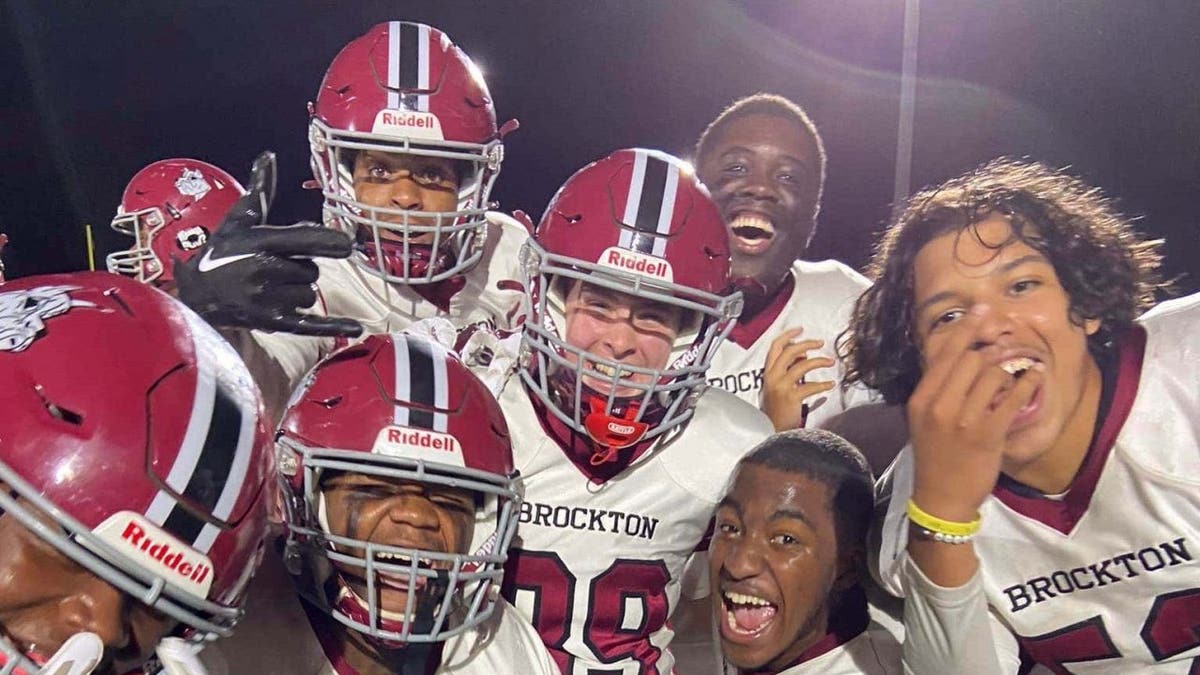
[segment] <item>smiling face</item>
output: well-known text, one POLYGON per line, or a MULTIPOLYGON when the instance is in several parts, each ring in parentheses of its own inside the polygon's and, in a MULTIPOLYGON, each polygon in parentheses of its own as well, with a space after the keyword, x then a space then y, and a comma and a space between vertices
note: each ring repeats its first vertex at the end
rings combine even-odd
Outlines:
MULTIPOLYGON (((466 553, 474 530, 476 509, 474 492, 432 483, 420 483, 356 473, 342 473, 323 482, 329 530, 335 535, 386 546, 443 553, 466 553)), ((380 572, 376 581, 383 618, 403 621, 407 605, 410 580, 408 574, 391 574, 380 572)), ((416 611, 421 614, 430 613, 443 598, 439 589, 431 588, 427 577, 417 577, 416 611)), ((335 561, 342 577, 359 599, 368 599, 367 584, 362 567, 335 561)), ((400 554, 378 553, 375 560, 391 564, 408 565, 411 561, 400 554)), ((418 560, 419 568, 449 569, 450 562, 418 560)), ((362 548, 338 545, 336 550, 358 557, 366 555, 362 548)))
MULTIPOLYGON (((434 213, 454 211, 458 208, 458 193, 461 177, 455 161, 445 158, 368 150, 355 154, 353 170, 353 185, 358 201, 372 207, 434 213)), ((410 236, 410 244, 433 244, 433 232, 423 232, 410 236)), ((405 239, 401 232, 380 228, 381 238, 399 241, 405 239)), ((403 223, 403 217, 393 214, 380 214, 378 220, 384 223, 403 223)), ((409 224, 428 226, 436 225, 436 218, 409 218, 409 224)))
POLYGON ((34 534, 8 513, 0 518, 0 598, 0 634, 37 662, 54 654, 71 635, 86 631, 96 633, 105 645, 105 660, 93 673, 118 673, 140 664, 150 656, 160 640, 167 635, 176 623, 104 581, 34 534))
POLYGON ((740 669, 783 669, 826 633, 832 593, 852 583, 850 551, 839 551, 829 487, 803 474, 785 472, 754 464, 742 464, 730 490, 717 509, 715 534, 709 554, 715 618, 720 627, 722 649, 727 659, 740 669))
POLYGON ((729 229, 733 278, 754 278, 767 289, 774 289, 783 278, 793 261, 803 255, 814 230, 821 183, 821 162, 818 148, 813 138, 798 121, 776 115, 753 113, 738 117, 725 124, 705 146, 704 155, 698 158, 698 176, 709 188, 729 229))
POLYGON ((1048 258, 1015 236, 1008 221, 994 215, 969 228, 946 233, 930 241, 919 251, 914 263, 914 336, 923 360, 959 330, 975 330, 972 348, 983 352, 992 363, 1018 376, 1034 363, 1044 364, 1046 379, 1009 428, 1002 470, 1013 478, 1037 485, 1023 475, 1038 475, 1039 460, 1051 461, 1062 453, 1078 454, 1081 459, 1092 433, 1101 384, 1099 368, 1087 348, 1087 337, 1099 329, 1099 321, 1092 319, 1076 325, 1069 317, 1070 300, 1048 258), (968 313, 978 315, 978 322, 963 322, 968 313))
MULTIPOLYGON (((602 359, 645 369, 662 369, 666 367, 676 338, 682 328, 684 311, 679 308, 578 281, 571 286, 565 301, 565 341, 570 345, 602 359)), ((584 383, 601 394, 609 393, 610 381, 584 376, 584 383)), ((648 384, 651 376, 641 373, 622 373, 621 377, 642 384, 648 384)), ((613 366, 591 362, 590 367, 608 376, 615 374, 613 366)), ((635 396, 639 391, 630 389, 616 391, 618 396, 635 396)), ((569 352, 569 358, 574 362, 577 357, 569 352)))

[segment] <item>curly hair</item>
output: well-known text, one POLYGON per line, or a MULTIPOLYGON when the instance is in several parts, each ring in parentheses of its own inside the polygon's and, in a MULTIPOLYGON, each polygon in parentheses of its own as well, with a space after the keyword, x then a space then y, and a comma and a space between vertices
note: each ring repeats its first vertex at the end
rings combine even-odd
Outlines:
POLYGON ((1099 190, 1074 177, 1039 163, 1002 158, 913 196, 885 232, 867 270, 874 283, 856 302, 849 327, 838 339, 838 352, 847 363, 845 386, 858 381, 881 392, 888 403, 907 403, 921 376, 921 360, 913 337, 914 263, 918 253, 929 241, 952 231, 982 240, 974 227, 992 215, 1004 215, 1013 229, 1009 240, 993 246, 997 251, 1017 239, 1047 257, 1069 299, 1069 319, 1078 326, 1090 319, 1099 319, 1100 329, 1088 338, 1088 348, 1094 358, 1103 358, 1143 311, 1154 304, 1156 291, 1165 287, 1159 272, 1162 240, 1149 240, 1136 231, 1099 190))

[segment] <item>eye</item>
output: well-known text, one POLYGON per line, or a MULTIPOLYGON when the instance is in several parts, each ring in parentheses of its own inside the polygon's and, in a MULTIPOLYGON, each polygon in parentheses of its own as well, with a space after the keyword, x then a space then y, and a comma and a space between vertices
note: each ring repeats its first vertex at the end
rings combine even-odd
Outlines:
POLYGON ((458 497, 443 495, 435 495, 431 500, 437 505, 457 512, 474 514, 474 504, 458 497))
POLYGON ((637 318, 641 321, 661 325, 666 325, 670 322, 670 318, 664 313, 657 311, 643 311, 639 313, 637 318))
POLYGON ((775 535, 772 539, 773 543, 784 546, 791 546, 800 543, 798 539, 789 534, 783 533, 775 535))
POLYGON ((739 531, 735 523, 727 522, 722 522, 717 525, 717 531, 724 536, 735 536, 739 531))
POLYGON ((748 170, 744 163, 736 162, 725 166, 723 170, 724 173, 737 175, 745 173, 748 170))
POLYGON ((930 324, 931 330, 935 330, 955 321, 965 313, 960 309, 952 309, 940 313, 934 317, 930 324))
POLYGON ((611 305, 608 301, 602 298, 586 298, 584 302, 585 306, 592 309, 605 311, 610 309, 611 305))
POLYGON ((1023 279, 1012 284, 1011 291, 1016 294, 1022 294, 1032 290, 1041 285, 1041 282, 1035 279, 1023 279))
POLYGON ((428 184, 437 184, 445 181, 447 177, 445 173, 440 169, 435 167, 424 167, 414 174, 418 181, 428 184))
POLYGON ((380 180, 388 178, 389 174, 387 167, 377 163, 372 163, 367 168, 366 174, 370 178, 380 180))

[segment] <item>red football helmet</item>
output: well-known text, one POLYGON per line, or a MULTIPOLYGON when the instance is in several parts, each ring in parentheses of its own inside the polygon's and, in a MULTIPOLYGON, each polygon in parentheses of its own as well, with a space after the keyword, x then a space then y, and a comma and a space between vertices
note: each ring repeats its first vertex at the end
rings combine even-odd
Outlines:
POLYGON ((111 226, 115 231, 134 237, 134 245, 129 249, 108 254, 106 261, 108 270, 160 286, 173 284, 173 260, 186 261, 199 251, 233 205, 246 192, 238 181, 220 168, 199 160, 178 158, 157 161, 140 170, 128 183, 111 226))
MULTIPOLYGON (((5 246, 8 242, 8 238, 6 234, 0 233, 0 253, 2 253, 5 246)), ((0 258, 0 282, 6 281, 4 276, 5 270, 4 264, 2 258, 0 258)))
MULTIPOLYGON (((165 294, 127 278, 104 273, 79 273, 23 278, 0 285, 0 431, 0 501, 0 513, 16 518, 50 545, 114 587, 186 625, 185 633, 196 641, 229 634, 239 617, 246 587, 260 559, 276 496, 271 445, 257 388, 245 366, 229 345, 197 315, 165 294)), ((14 645, 0 639, 1 658, 32 667, 14 645)))
POLYGON ((387 644, 442 641, 484 621, 494 611, 492 587, 498 588, 522 502, 505 419, 492 393, 449 351, 435 342, 400 333, 374 336, 336 353, 317 366, 295 393, 281 424, 278 440, 280 469, 288 496, 289 558, 308 562, 309 579, 300 587, 341 623, 387 644), (333 534, 327 523, 322 478, 330 471, 349 472, 464 488, 477 494, 474 536, 468 552, 430 550, 370 542, 333 534), (354 592, 332 563, 359 569, 369 590, 398 585, 422 592, 409 594, 404 614, 383 610, 374 591, 365 598, 354 592))
POLYGON ((479 261, 489 195, 503 158, 502 136, 515 122, 498 131, 492 98, 478 68, 443 32, 421 23, 394 21, 376 25, 342 49, 326 72, 315 103, 311 104, 310 144, 314 174, 323 192, 326 223, 356 237, 365 256, 357 262, 367 271, 390 281, 407 284, 434 283, 463 273, 479 261), (371 206, 357 199, 352 176, 355 154, 367 150, 448 158, 461 165, 457 210, 437 213, 371 206), (407 238, 432 233, 432 245, 417 245, 407 238), (400 238, 384 239, 381 230, 399 233, 400 238))
POLYGON ((695 397, 705 389, 705 374, 714 353, 741 311, 741 294, 730 290, 727 234, 719 212, 688 163, 655 150, 629 149, 618 151, 579 170, 557 191, 521 257, 531 306, 523 329, 527 361, 521 377, 556 419, 603 447, 619 449, 658 436, 690 418, 695 397), (639 368, 593 355, 565 342, 565 301, 573 279, 681 308, 692 321, 678 335, 665 370, 639 368), (610 383, 609 394, 601 394, 584 384, 582 376, 610 383), (635 396, 617 396, 617 391, 639 391, 635 396))

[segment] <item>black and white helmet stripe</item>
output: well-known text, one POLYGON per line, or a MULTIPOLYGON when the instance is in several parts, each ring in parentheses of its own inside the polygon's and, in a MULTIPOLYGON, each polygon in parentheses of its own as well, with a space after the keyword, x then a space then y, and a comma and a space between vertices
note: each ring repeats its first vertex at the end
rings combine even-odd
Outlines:
MULTIPOLYGON (((442 410, 448 409, 448 380, 446 356, 442 351, 432 349, 432 342, 400 333, 394 333, 393 338, 395 358, 395 392, 397 400, 409 401, 442 410)), ((394 422, 398 426, 421 428, 446 433, 448 421, 445 413, 426 411, 400 405, 395 407, 394 422)))
POLYGON ((413 90, 428 91, 430 87, 429 46, 431 29, 427 25, 396 21, 388 23, 388 66, 387 79, 388 95, 387 108, 429 112, 429 95, 405 94, 400 90, 413 90))
MULTIPOLYGON (((257 411, 253 406, 253 398, 239 395, 236 389, 248 383, 218 381, 215 360, 237 358, 225 343, 207 331, 193 330, 197 369, 196 387, 187 427, 180 451, 166 478, 167 488, 204 508, 218 520, 225 521, 231 516, 251 461, 256 432, 257 411)), ((209 551, 220 531, 218 526, 202 518, 181 504, 167 490, 160 490, 145 513, 146 517, 201 553, 209 551)), ((189 320, 202 321, 197 317, 188 316, 189 320)))
POLYGON ((619 241, 619 246, 664 258, 667 239, 674 214, 676 193, 679 179, 679 165, 668 156, 653 150, 637 149, 635 153, 635 161, 623 213, 622 222, 633 227, 637 231, 622 230, 619 241))

